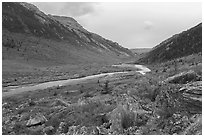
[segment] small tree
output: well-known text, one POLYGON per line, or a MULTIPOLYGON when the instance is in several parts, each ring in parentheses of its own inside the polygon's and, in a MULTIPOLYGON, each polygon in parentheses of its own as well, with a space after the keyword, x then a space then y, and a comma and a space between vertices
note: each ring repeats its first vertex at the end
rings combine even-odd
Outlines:
POLYGON ((101 93, 104 94, 108 94, 110 89, 109 88, 109 82, 108 79, 105 83, 103 90, 101 93))

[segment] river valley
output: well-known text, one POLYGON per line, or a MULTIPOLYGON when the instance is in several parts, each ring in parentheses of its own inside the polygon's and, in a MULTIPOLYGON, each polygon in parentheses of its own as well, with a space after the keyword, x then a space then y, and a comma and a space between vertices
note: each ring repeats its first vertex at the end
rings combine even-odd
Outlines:
MULTIPOLYGON (((65 86, 69 85, 78 84, 85 82, 88 80, 92 80, 103 77, 114 75, 128 73, 128 71, 124 71, 126 72, 119 72, 103 73, 95 75, 92 75, 80 78, 64 80, 60 80, 56 81, 46 82, 34 85, 22 86, 15 86, 5 87, 3 90, 7 92, 3 92, 2 96, 4 97, 7 96, 11 96, 17 94, 19 94, 23 92, 29 91, 40 90, 56 86, 65 86)), ((151 71, 150 69, 142 65, 123 64, 120 65, 113 65, 111 66, 118 67, 127 68, 131 68, 140 69, 135 72, 141 73, 143 76, 146 73, 151 71)))

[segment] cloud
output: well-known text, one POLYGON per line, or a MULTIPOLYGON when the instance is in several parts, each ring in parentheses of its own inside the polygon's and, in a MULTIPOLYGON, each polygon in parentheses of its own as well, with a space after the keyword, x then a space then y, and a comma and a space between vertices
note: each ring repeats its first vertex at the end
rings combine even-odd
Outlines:
POLYGON ((88 2, 70 2, 68 3, 64 3, 62 9, 61 7, 61 12, 63 13, 65 12, 69 15, 75 17, 77 17, 93 13, 95 12, 95 5, 98 3, 88 2))
POLYGON ((144 29, 149 30, 153 28, 153 23, 150 21, 144 21, 144 26, 145 24, 144 29))
POLYGON ((41 8, 39 9, 48 14, 62 15, 67 16, 78 17, 97 12, 96 7, 99 3, 93 2, 34 2, 33 4, 41 8))
POLYGON ((187 3, 179 2, 173 3, 153 2, 155 3, 146 2, 142 3, 138 2, 129 3, 123 2, 114 3, 110 2, 91 3, 91 2, 82 3, 76 2, 37 2, 39 3, 34 3, 39 9, 48 14, 51 14, 63 16, 70 16, 76 19, 83 27, 89 31, 96 33, 106 38, 117 42, 123 46, 128 48, 145 47, 152 47, 156 45, 175 34, 179 33, 196 25, 202 21, 202 3, 187 3))

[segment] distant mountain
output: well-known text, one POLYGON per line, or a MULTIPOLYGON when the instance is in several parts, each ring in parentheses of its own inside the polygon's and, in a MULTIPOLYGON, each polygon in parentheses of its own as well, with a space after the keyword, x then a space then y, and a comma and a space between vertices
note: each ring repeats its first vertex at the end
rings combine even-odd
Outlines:
POLYGON ((134 49, 130 49, 131 51, 137 55, 141 55, 146 53, 150 51, 152 49, 150 48, 136 48, 134 49))
POLYGON ((56 16, 50 15, 46 15, 35 6, 31 4, 27 3, 23 3, 3 2, 2 5, 2 52, 3 60, 11 60, 34 64, 39 65, 52 65, 67 64, 88 63, 99 62, 106 63, 111 62, 133 57, 135 55, 129 50, 121 46, 117 43, 106 39, 96 34, 90 32, 85 29, 74 19, 70 17, 56 16))
POLYGON ((155 47, 142 58, 138 61, 140 62, 147 63, 151 63, 162 62, 185 56, 186 56, 197 53, 202 52, 202 23, 201 23, 196 26, 190 29, 179 34, 177 34, 160 43, 160 44, 155 47))

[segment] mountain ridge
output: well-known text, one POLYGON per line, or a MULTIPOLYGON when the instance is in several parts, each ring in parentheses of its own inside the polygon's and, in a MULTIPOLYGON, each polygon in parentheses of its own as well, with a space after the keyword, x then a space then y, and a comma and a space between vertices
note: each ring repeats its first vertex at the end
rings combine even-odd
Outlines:
POLYGON ((16 56, 19 58, 25 58, 20 55, 20 51, 26 48, 29 53, 25 52, 26 56, 28 62, 34 58, 31 55, 36 57, 39 56, 38 52, 34 53, 32 49, 35 51, 39 50, 44 57, 45 58, 49 58, 49 60, 57 60, 60 58, 58 62, 63 62, 63 64, 68 64, 72 62, 70 56, 73 60, 75 58, 76 62, 84 62, 82 60, 89 62, 93 62, 94 60, 99 63, 102 62, 106 62, 119 61, 122 59, 133 57, 135 56, 130 50, 121 46, 117 43, 110 40, 104 38, 94 33, 90 32, 85 29, 74 19, 70 17, 51 15, 49 14, 47 15, 41 11, 35 6, 29 3, 11 3, 3 2, 1 7, 3 7, 2 11, 3 45, 3 55, 4 59, 11 59, 12 57, 10 51, 12 51, 12 55, 16 56), (53 46, 63 47, 64 46, 63 53, 59 51, 53 46), (52 54, 61 54, 64 58, 57 57, 52 54), (18 51, 15 54, 14 49, 18 51), (45 50, 49 50, 51 52, 46 52, 45 50), (75 54, 71 52, 75 50, 75 54), (69 60, 71 61, 62 61, 64 60, 69 60), (25 38, 19 38, 20 36, 25 38), (42 41, 48 41, 43 43, 42 41), (66 54, 64 51, 68 51, 66 54), (68 56, 67 54, 73 54, 68 56), (55 45, 53 43, 58 43, 55 45))
POLYGON ((202 52, 202 23, 199 23, 199 24, 189 29, 178 34, 176 34, 169 38, 163 41, 159 44, 156 46, 152 48, 152 50, 147 53, 146 54, 146 55, 138 60, 138 62, 145 63, 157 63, 175 59, 181 57, 186 56, 197 53, 202 52))

